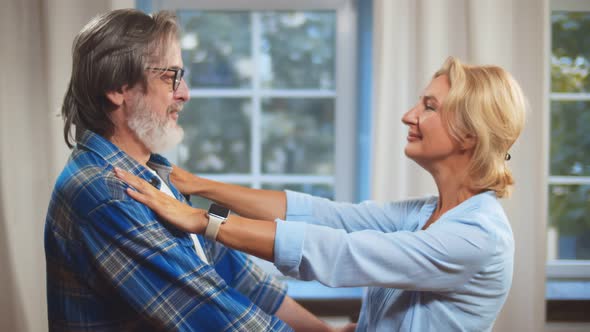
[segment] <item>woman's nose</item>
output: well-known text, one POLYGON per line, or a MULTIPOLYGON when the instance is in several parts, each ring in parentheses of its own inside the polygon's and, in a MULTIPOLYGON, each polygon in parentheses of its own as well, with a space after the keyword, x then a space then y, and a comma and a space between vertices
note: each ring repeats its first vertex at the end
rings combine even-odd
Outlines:
POLYGON ((414 106, 403 115, 401 120, 402 120, 403 123, 407 125, 413 125, 417 124, 417 108, 414 106))

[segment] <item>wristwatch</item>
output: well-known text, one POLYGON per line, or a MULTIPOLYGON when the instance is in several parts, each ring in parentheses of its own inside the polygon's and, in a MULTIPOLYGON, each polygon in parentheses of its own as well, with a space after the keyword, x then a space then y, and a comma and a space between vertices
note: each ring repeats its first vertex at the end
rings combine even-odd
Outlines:
POLYGON ((229 215, 230 211, 229 209, 223 206, 213 203, 209 206, 208 214, 207 212, 209 221, 207 226, 205 230, 205 237, 211 240, 215 241, 221 225, 225 223, 229 215))

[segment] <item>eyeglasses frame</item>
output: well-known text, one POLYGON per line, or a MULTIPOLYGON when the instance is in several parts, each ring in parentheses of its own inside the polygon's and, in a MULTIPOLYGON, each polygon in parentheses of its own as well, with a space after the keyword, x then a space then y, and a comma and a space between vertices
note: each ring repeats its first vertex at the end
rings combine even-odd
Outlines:
POLYGON ((167 71, 174 72, 174 77, 172 85, 173 91, 176 92, 178 88, 185 73, 185 69, 183 68, 171 68, 151 67, 147 67, 147 69, 165 72, 167 71))

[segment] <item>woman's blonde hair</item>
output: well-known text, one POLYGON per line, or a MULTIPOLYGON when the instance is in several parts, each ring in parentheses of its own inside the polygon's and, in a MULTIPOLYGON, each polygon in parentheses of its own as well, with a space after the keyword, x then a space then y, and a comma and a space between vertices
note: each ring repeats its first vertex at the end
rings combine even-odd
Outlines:
POLYGON ((434 77, 447 75, 450 85, 450 91, 444 102, 441 113, 442 121, 447 127, 451 136, 460 143, 467 137, 475 138, 474 154, 469 167, 470 186, 476 190, 493 190, 499 198, 509 196, 514 180, 506 162, 510 159, 509 150, 519 136, 524 126, 527 103, 519 85, 508 72, 497 66, 473 66, 462 64, 457 58, 449 57, 434 77))

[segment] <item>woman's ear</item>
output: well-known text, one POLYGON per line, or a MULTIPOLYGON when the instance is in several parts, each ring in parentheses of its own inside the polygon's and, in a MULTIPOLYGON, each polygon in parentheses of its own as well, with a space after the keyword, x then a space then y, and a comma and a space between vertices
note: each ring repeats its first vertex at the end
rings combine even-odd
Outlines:
POLYGON ((123 103, 125 99, 125 95, 128 89, 128 85, 124 85, 124 86, 120 88, 117 90, 109 91, 106 93, 106 97, 115 105, 120 107, 123 103))
POLYGON ((461 143, 461 149, 465 151, 469 150, 474 149, 475 146, 477 142, 477 138, 475 135, 471 134, 467 134, 463 139, 461 143))

